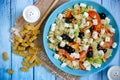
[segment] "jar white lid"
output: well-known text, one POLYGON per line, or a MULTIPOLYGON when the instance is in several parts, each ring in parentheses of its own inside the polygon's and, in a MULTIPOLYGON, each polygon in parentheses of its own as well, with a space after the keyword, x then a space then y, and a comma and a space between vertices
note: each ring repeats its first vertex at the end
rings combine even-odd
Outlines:
POLYGON ((108 74, 108 79, 111 80, 120 80, 120 66, 115 66, 111 67, 108 71, 107 76, 108 74))
POLYGON ((39 18, 40 16, 40 11, 36 6, 32 5, 28 6, 23 10, 23 17, 27 22, 32 23, 36 22, 39 18))

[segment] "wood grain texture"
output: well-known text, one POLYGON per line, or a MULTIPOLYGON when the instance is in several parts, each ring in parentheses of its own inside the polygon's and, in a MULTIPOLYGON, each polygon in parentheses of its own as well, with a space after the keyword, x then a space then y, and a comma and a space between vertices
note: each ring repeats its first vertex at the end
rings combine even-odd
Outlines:
MULTIPOLYGON (((20 70, 20 67, 22 67, 22 64, 21 64, 23 60, 23 58, 13 53, 12 54, 12 68, 15 72, 12 76, 12 80, 29 80, 27 79, 32 80, 33 80, 33 68, 31 68, 29 72, 26 73, 20 70)), ((20 16, 22 15, 22 12, 25 7, 29 5, 33 4, 33 0, 21 0, 23 1, 19 0, 11 0, 11 26, 14 27, 15 20, 20 16)))
POLYGON ((11 79, 11 75, 7 73, 6 69, 9 69, 7 68, 11 69, 11 50, 10 35, 10 31, 9 33, 10 27, 10 0, 0 0, 0 80, 4 80, 2 79, 6 80, 10 80, 11 79), (8 52, 9 61, 8 59, 8 61, 4 61, 3 58, 3 52, 8 52))
MULTIPOLYGON (((14 54, 11 53, 11 46, 12 46, 9 40, 10 40, 10 28, 14 26, 15 19, 22 15, 22 12, 24 8, 28 5, 35 3, 38 0, 0 0, 0 80, 62 80, 57 78, 54 75, 49 72, 43 67, 39 67, 37 66, 30 70, 29 72, 25 73, 21 71, 20 72, 21 63, 23 58, 14 54), (9 53, 9 61, 7 61, 5 62, 2 58, 2 54, 5 50, 6 51, 9 53), (11 75, 9 75, 5 70, 9 68, 13 68, 11 69, 15 70, 15 74, 11 75)), ((118 24, 118 25, 120 29, 120 18, 119 14, 120 10, 120 0, 91 0, 96 2, 100 4, 101 4, 110 11, 115 18, 118 24)), ((86 77, 82 77, 81 80, 108 80, 107 76, 107 72, 110 67, 114 65, 119 65, 120 67, 120 50, 119 50, 117 54, 113 60, 109 65, 107 68, 96 74, 92 74, 92 75, 86 77)), ((44 5, 43 5, 41 6, 46 6, 44 5)), ((118 48, 120 49, 120 47, 118 48)))

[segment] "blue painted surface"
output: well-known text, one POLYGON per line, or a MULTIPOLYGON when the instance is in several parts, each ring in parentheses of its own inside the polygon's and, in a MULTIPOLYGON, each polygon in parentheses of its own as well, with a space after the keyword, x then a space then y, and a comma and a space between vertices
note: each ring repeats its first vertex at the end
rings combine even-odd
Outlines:
MULTIPOLYGON (((0 0, 0 80, 57 80, 57 78, 46 70, 44 67, 35 67, 32 69, 27 73, 21 72, 19 68, 20 68, 22 59, 22 57, 12 54, 12 52, 10 40, 10 35, 11 37, 10 31, 11 27, 15 26, 14 25, 15 19, 19 17, 22 13, 22 10, 28 5, 32 4, 37 0, 0 0), (7 61, 5 62, 2 58, 2 54, 5 50, 6 51, 9 53, 9 61, 7 61), (15 72, 13 75, 9 75, 5 70, 9 68, 11 68, 16 71, 15 72)), ((102 5, 110 11, 115 18, 118 24, 118 25, 120 29, 120 18, 119 14, 120 10, 120 0, 92 0, 96 2, 97 2, 102 5)), ((114 65, 119 65, 120 67, 120 50, 117 53, 117 54, 113 60, 106 69, 105 69, 98 73, 94 74, 91 75, 86 77, 82 77, 81 80, 108 80, 107 77, 107 71, 109 68, 110 67, 114 65)), ((118 48, 120 49, 120 47, 118 48)))

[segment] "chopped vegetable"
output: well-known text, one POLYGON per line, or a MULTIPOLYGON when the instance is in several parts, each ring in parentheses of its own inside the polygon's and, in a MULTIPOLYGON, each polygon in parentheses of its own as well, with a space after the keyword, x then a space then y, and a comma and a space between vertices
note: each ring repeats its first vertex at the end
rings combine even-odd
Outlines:
POLYGON ((73 17, 71 11, 72 10, 68 10, 66 16, 68 18, 72 18, 73 17))
POLYGON ((80 52, 80 61, 83 62, 87 59, 87 54, 86 56, 87 52, 84 50, 80 52))
POLYGON ((97 58, 93 60, 95 61, 93 62, 100 64, 102 64, 102 59, 98 58, 97 58))
POLYGON ((59 55, 63 55, 67 57, 68 60, 73 61, 75 59, 73 58, 72 58, 68 52, 63 49, 59 49, 58 53, 59 55))

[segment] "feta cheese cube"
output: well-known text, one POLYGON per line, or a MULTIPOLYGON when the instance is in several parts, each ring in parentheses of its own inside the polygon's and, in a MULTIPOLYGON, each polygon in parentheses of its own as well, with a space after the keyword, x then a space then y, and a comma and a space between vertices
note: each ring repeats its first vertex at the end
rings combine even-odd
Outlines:
POLYGON ((48 40, 52 43, 56 42, 51 38, 48 40))
POLYGON ((86 24, 85 25, 85 26, 89 26, 90 24, 90 22, 88 20, 86 24))
POLYGON ((92 37, 95 39, 99 38, 98 37, 98 32, 94 31, 93 32, 92 37))
POLYGON ((78 37, 74 39, 75 42, 80 43, 81 39, 78 37))
POLYGON ((61 41, 62 41, 62 37, 61 36, 57 36, 57 39, 61 41))
POLYGON ((52 24, 51 29, 51 31, 55 31, 55 28, 56 24, 54 24, 56 23, 52 24))
POLYGON ((100 34, 104 34, 105 33, 105 29, 101 29, 101 30, 100 34))
POLYGON ((72 38, 74 38, 74 29, 70 29, 69 33, 69 37, 72 38))
POLYGON ((77 61, 72 61, 72 65, 75 66, 78 64, 77 61))
POLYGON ((91 33, 90 32, 90 30, 88 28, 85 32, 85 34, 91 33))
POLYGON ((75 30, 78 29, 78 25, 76 24, 74 24, 74 28, 75 30))
POLYGON ((113 48, 116 48, 117 44, 115 41, 112 45, 113 48))
POLYGON ((59 59, 60 56, 59 55, 55 53, 54 56, 55 59, 59 59))
POLYGON ((91 66, 90 62, 86 61, 83 63, 83 64, 86 69, 87 70, 91 70, 91 66))
POLYGON ((110 37, 106 37, 105 40, 106 42, 110 42, 110 37))
POLYGON ((107 20, 107 23, 110 23, 110 19, 107 17, 104 19, 107 20))
POLYGON ((64 27, 69 27, 69 24, 68 23, 64 23, 64 27))
POLYGON ((63 18, 63 14, 60 13, 58 16, 59 19, 62 19, 63 18))
POLYGON ((103 46, 104 45, 104 41, 101 41, 100 44, 100 46, 103 46))
POLYGON ((85 7, 88 6, 84 3, 80 3, 80 7, 85 7))
POLYGON ((80 58, 80 57, 79 53, 71 53, 70 56, 74 58, 80 58))
POLYGON ((84 48, 82 49, 87 51, 89 47, 88 45, 84 45, 83 47, 84 48))
POLYGON ((63 67, 67 66, 67 64, 63 62, 61 65, 61 67, 63 67))
POLYGON ((92 65, 96 68, 101 67, 101 64, 96 63, 92 63, 92 65))
POLYGON ((115 29, 114 28, 110 28, 110 32, 111 32, 115 33, 115 29))
POLYGON ((61 41, 60 46, 63 47, 64 47, 66 43, 64 42, 66 41, 61 41))
POLYGON ((88 42, 91 43, 93 43, 93 39, 91 37, 88 42))
POLYGON ((88 39, 86 38, 82 40, 85 42, 83 43, 87 43, 88 41, 88 39))
POLYGON ((86 12, 84 12, 83 16, 86 18, 90 15, 86 12))
POLYGON ((98 25, 98 20, 97 19, 93 19, 93 25, 98 25))
POLYGON ((82 24, 85 24, 86 23, 86 19, 84 17, 82 20, 82 24))
POLYGON ((103 58, 104 54, 103 50, 99 50, 98 53, 99 54, 100 54, 103 58))

